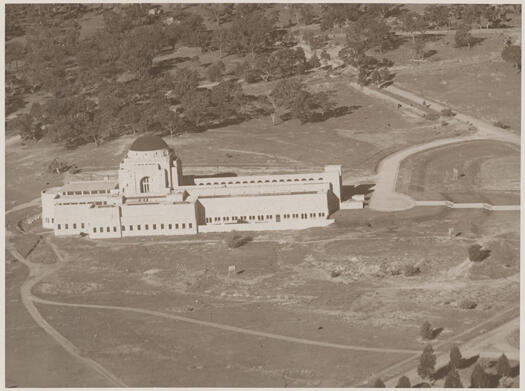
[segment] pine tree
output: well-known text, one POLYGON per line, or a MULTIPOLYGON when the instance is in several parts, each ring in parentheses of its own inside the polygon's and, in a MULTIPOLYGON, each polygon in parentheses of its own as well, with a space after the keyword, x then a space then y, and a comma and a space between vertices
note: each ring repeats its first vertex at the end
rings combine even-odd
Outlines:
POLYGON ((471 384, 470 388, 488 388, 489 386, 488 377, 481 366, 477 363, 471 375, 471 384))
POLYGON ((417 370, 418 374, 424 379, 428 377, 433 373, 435 369, 436 359, 432 346, 429 344, 426 345, 420 358, 419 363, 417 370))
POLYGON ((449 371, 445 379, 444 388, 463 388, 463 386, 461 382, 460 377, 456 369, 454 367, 449 370, 449 371))
POLYGON ((410 388, 411 386, 411 384, 409 379, 407 376, 403 376, 401 377, 400 377, 395 387, 396 388, 410 388))
POLYGON ((497 374, 503 377, 506 376, 509 376, 511 369, 510 363, 509 363, 508 359, 505 354, 502 354, 499 358, 497 364, 497 374))
POLYGON ((451 348, 450 353, 450 365, 454 368, 459 368, 462 359, 462 355, 457 345, 455 345, 451 348))

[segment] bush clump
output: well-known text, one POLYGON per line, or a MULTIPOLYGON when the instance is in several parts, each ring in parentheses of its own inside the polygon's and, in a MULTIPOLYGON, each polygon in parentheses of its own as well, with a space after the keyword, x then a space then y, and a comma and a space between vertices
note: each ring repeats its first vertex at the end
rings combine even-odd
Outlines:
POLYGON ((474 309, 477 307, 477 303, 472 300, 468 299, 465 299, 459 303, 459 307, 462 309, 474 309))
POLYGON ((481 262, 487 258, 490 254, 492 252, 488 249, 483 248, 482 246, 478 244, 474 244, 469 247, 468 252, 468 256, 470 261, 473 262, 481 262))
POLYGON ((231 248, 238 248, 253 240, 253 237, 252 237, 248 235, 233 235, 227 242, 228 247, 231 248))
POLYGON ((494 126, 504 129, 509 129, 510 127, 509 125, 504 123, 504 122, 501 121, 497 121, 493 123, 494 126))
POLYGON ((451 108, 446 108, 441 111, 441 116, 446 117, 452 117, 456 115, 457 114, 450 109, 451 108))
POLYGON ((404 268, 404 276, 406 277, 410 277, 418 274, 421 272, 420 268, 413 265, 406 265, 404 268))
POLYGON ((438 113, 432 112, 430 113, 426 113, 424 116, 425 119, 431 121, 439 119, 440 115, 438 113))

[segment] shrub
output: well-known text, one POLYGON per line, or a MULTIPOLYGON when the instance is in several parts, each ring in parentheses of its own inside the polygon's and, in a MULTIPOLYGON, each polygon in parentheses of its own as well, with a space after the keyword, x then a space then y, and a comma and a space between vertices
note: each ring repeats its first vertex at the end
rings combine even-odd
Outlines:
POLYGON ((509 129, 510 127, 510 126, 506 124, 501 121, 497 121, 493 123, 494 126, 504 129, 509 129))
POLYGON ((413 265, 406 265, 404 269, 404 276, 406 277, 410 277, 416 275, 420 273, 420 268, 413 265))
POLYGON ((440 115, 439 114, 434 112, 429 112, 431 113, 426 113, 424 116, 425 119, 431 121, 439 119, 440 115))
POLYGON ((383 381, 379 378, 377 378, 374 383, 373 386, 373 388, 385 388, 386 386, 383 381))
POLYGON ((51 173, 55 173, 60 174, 66 172, 73 167, 72 166, 72 165, 66 163, 55 158, 47 167, 47 171, 51 173))
POLYGON ((261 80, 260 76, 258 71, 249 69, 244 74, 244 81, 247 83, 255 83, 261 80))
POLYGON ((246 235, 235 235, 229 239, 227 243, 228 247, 231 248, 237 248, 242 246, 247 243, 252 241, 254 239, 250 236, 246 235))
POLYGON ((420 331, 420 335, 422 339, 428 340, 432 339, 432 327, 430 323, 431 322, 425 321, 421 326, 420 331))
POLYGON ((468 299, 465 299, 459 303, 459 307, 462 309, 474 309, 477 307, 477 303, 472 300, 468 299))
POLYGON ((407 376, 403 376, 401 377, 400 377, 395 387, 396 388, 410 388, 411 386, 411 384, 409 379, 407 376))
POLYGON ((448 117, 452 117, 456 115, 457 114, 450 109, 451 108, 446 108, 441 111, 441 116, 448 117))
POLYGON ((468 251, 468 255, 471 262, 481 262, 487 258, 490 254, 492 252, 488 249, 484 249, 481 245, 477 244, 474 244, 469 247, 468 251))
POLYGON ((223 62, 219 61, 209 66, 206 71, 208 79, 213 82, 220 81, 222 78, 224 74, 225 70, 225 66, 223 62))
POLYGON ((339 270, 333 270, 331 273, 331 277, 334 278, 339 277, 341 275, 341 271, 339 270))

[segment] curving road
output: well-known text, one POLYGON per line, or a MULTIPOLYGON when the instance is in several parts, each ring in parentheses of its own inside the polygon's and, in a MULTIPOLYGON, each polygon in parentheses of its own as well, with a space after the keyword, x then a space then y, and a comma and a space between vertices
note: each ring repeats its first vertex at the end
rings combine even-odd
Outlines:
MULTIPOLYGON (((469 141, 491 140, 521 145, 520 136, 500 129, 487 122, 456 111, 455 119, 473 126, 477 128, 476 133, 472 135, 434 140, 427 143, 412 146, 389 155, 379 163, 376 176, 373 177, 376 184, 370 200, 369 208, 380 211, 397 211, 409 209, 416 206, 416 202, 411 196, 396 192, 396 185, 401 162, 411 155, 431 149, 447 145, 469 141)), ((427 107, 438 112, 448 107, 394 86, 389 86, 384 89, 393 94, 419 105, 425 103, 427 107)), ((379 95, 391 101, 396 99, 377 90, 360 86, 352 82, 351 86, 358 89, 366 94, 379 95)))

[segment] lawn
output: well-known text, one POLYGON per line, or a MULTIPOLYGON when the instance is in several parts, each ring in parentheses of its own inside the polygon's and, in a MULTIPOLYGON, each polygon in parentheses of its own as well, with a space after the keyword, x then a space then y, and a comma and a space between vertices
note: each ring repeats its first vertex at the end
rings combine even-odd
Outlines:
POLYGON ((449 200, 455 202, 486 202, 494 204, 520 204, 520 152, 518 147, 503 143, 483 141, 475 141, 450 146, 446 146, 419 153, 410 157, 402 162, 397 183, 397 191, 408 194, 419 200, 449 200), (457 178, 453 173, 457 169, 457 178))

